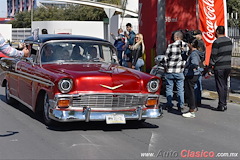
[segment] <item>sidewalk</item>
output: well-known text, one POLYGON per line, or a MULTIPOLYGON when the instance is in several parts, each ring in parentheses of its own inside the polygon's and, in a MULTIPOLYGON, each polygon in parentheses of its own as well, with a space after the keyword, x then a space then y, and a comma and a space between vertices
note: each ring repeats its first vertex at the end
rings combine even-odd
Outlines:
MULTIPOLYGON (((230 77, 230 86, 229 97, 229 101, 232 102, 239 103, 240 105, 240 68, 233 68, 230 77)), ((218 95, 216 91, 215 81, 214 76, 207 79, 204 78, 204 76, 202 80, 203 90, 202 97, 207 98, 213 99, 217 99, 218 97, 218 95)))

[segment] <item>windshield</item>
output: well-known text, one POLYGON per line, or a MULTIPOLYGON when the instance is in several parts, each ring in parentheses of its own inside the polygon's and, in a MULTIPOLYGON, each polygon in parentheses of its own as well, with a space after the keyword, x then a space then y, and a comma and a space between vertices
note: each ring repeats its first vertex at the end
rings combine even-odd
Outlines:
POLYGON ((95 62, 101 62, 112 63, 118 61, 116 60, 114 55, 116 55, 114 48, 110 45, 106 43, 96 42, 88 42, 84 41, 78 42, 60 41, 62 42, 50 42, 46 44, 42 47, 41 54, 41 61, 42 63, 63 62, 78 62, 76 63, 83 62, 90 62, 88 61, 95 62))

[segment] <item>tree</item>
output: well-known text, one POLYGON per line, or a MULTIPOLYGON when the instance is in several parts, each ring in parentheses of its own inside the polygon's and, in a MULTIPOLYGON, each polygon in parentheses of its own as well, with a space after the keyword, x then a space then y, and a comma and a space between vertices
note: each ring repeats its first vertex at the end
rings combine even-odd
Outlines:
POLYGON ((240 12, 240 1, 238 0, 227 0, 227 10, 230 15, 228 21, 229 26, 233 26, 233 27, 237 26, 240 27, 240 24, 238 18, 239 20, 240 12), (235 17, 231 17, 231 14, 235 15, 233 16, 235 17), (236 16, 237 13, 237 18, 236 16))
POLYGON ((98 0, 98 2, 106 3, 110 4, 121 5, 121 0, 98 0))
MULTIPOLYGON (((107 17, 103 9, 101 9, 93 7, 81 5, 71 5, 65 8, 49 7, 48 8, 44 7, 37 8, 33 13, 33 20, 36 21, 43 21, 60 20, 83 21, 101 21, 105 18, 107 17)), ((15 19, 14 20, 10 22, 13 26, 13 28, 30 28, 31 26, 31 12, 25 11, 19 13, 15 15, 15 19)))
POLYGON ((31 16, 30 12, 25 11, 27 12, 22 12, 16 15, 14 20, 9 22, 10 23, 12 24, 13 28, 30 28, 31 26, 31 16))

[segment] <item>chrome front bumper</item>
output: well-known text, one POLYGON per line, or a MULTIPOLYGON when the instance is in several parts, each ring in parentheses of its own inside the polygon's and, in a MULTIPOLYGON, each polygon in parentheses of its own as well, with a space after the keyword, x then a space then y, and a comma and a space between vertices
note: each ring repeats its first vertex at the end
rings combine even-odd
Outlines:
POLYGON ((160 117, 162 114, 159 109, 152 109, 142 110, 141 107, 139 107, 134 111, 119 111, 103 112, 99 112, 91 111, 91 108, 86 108, 83 112, 79 111, 63 111, 54 109, 50 109, 50 115, 49 113, 50 118, 56 121, 62 122, 67 121, 83 121, 87 122, 92 121, 105 121, 106 119, 106 115, 111 114, 123 114, 126 120, 134 120, 151 119, 160 118, 160 117))
MULTIPOLYGON (((54 99, 50 100, 49 118, 53 119, 53 120, 61 122, 70 121, 83 121, 87 122, 92 121, 106 121, 106 115, 111 115, 115 114, 117 115, 119 114, 124 115, 125 120, 134 120, 151 119, 160 118, 162 114, 162 108, 159 109, 158 106, 160 102, 160 96, 155 94, 114 94, 120 100, 128 98, 124 98, 121 95, 128 97, 133 97, 130 99, 131 101, 126 101, 126 103, 117 103, 118 105, 113 105, 113 107, 107 103, 100 105, 99 104, 101 101, 98 103, 92 103, 96 100, 92 101, 90 100, 83 103, 78 103, 77 106, 74 102, 66 110, 57 108, 57 101, 62 98, 69 98, 73 100, 83 95, 67 95, 57 95, 54 99), (142 104, 141 98, 145 101, 152 98, 157 99, 158 103, 153 107, 149 107, 149 108, 144 105, 136 105, 136 101, 132 101, 134 99, 141 99, 139 100, 142 104), (132 102, 135 107, 127 107, 132 102), (85 107, 79 107, 83 105, 85 107), (88 106, 84 104, 89 104, 88 106)), ((87 95, 84 99, 92 99, 87 96, 93 96, 91 95, 99 96, 96 94, 83 94, 84 96, 87 95)), ((110 100, 106 99, 113 94, 102 94, 107 97, 105 100, 110 100)), ((115 96, 113 96, 113 102, 115 102, 115 96)), ((77 99, 79 102, 81 101, 77 99)))

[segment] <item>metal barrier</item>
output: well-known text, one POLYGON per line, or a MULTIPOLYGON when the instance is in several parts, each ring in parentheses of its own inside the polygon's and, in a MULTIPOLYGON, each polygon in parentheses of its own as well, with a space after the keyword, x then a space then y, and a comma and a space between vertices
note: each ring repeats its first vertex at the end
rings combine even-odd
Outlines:
POLYGON ((24 39, 30 36, 31 36, 31 28, 12 28, 12 41, 15 42, 19 42, 19 41, 24 39))
POLYGON ((231 39, 233 43, 233 47, 232 56, 235 57, 240 57, 240 28, 238 27, 229 27, 228 30, 228 35, 231 39))
POLYGON ((236 38, 237 37, 233 38, 229 37, 232 39, 233 43, 233 47, 232 56, 235 57, 240 57, 240 37, 236 38))

